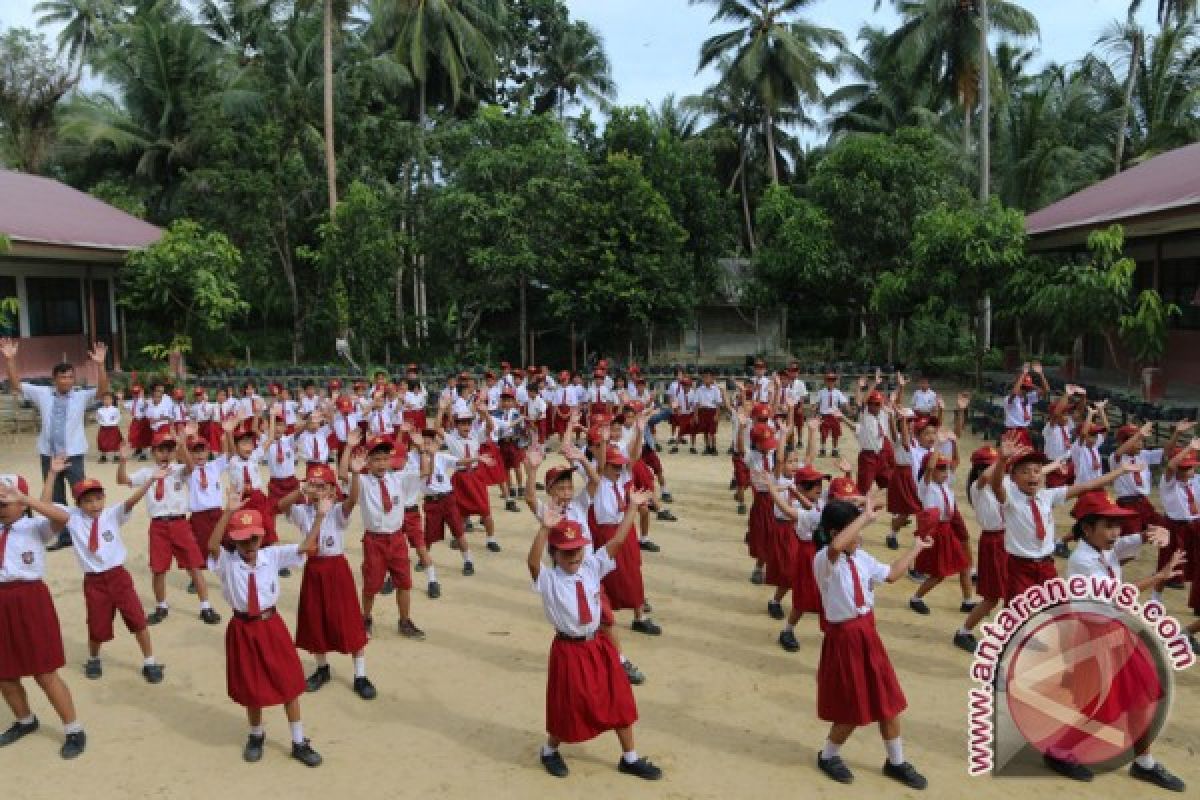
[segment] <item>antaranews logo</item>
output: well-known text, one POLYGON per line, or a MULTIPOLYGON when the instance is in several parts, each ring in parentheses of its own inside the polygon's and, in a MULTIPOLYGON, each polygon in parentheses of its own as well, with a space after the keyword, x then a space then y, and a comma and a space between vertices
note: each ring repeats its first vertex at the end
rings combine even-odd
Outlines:
POLYGON ((1188 668, 1196 661, 1183 627, 1157 601, 1140 605, 1137 587, 1109 578, 1076 576, 1055 579, 1025 591, 985 626, 972 663, 968 713, 968 772, 972 775, 1017 776, 1043 774, 1042 755, 1073 762, 1098 770, 1112 770, 1133 761, 1135 750, 1152 742, 1165 725, 1173 694, 1173 672, 1188 668))

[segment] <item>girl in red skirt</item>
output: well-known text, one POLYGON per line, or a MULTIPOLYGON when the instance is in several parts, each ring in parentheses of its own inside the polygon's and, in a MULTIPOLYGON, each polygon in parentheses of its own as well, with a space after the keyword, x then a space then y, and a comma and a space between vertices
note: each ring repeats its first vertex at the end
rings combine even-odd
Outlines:
MULTIPOLYGON (((1185 784, 1150 755, 1148 742, 1142 734, 1148 729, 1164 691, 1155 667, 1134 635, 1121 621, 1114 619, 1092 624, 1081 618, 1086 628, 1085 638, 1119 639, 1118 646, 1106 645, 1107 658, 1091 659, 1076 666, 1071 673, 1071 685, 1077 705, 1089 720, 1106 725, 1119 721, 1128 741, 1114 749, 1113 756, 1121 755, 1130 746, 1137 755, 1129 770, 1132 777, 1172 791, 1184 792, 1185 784)), ((1122 523, 1136 513, 1116 505, 1104 491, 1093 491, 1079 497, 1071 515, 1077 519, 1073 532, 1078 542, 1068 561, 1067 575, 1122 581, 1122 562, 1136 557, 1145 542, 1163 549, 1170 538, 1166 529, 1154 525, 1139 533, 1122 535, 1122 523)), ((1037 743, 1051 769, 1075 780, 1092 780, 1092 772, 1082 761, 1096 763, 1104 759, 1092 751, 1094 739, 1079 729, 1082 725, 1070 727, 1053 741, 1037 743), (1089 742, 1088 758, 1080 759, 1074 750, 1084 741, 1089 742)), ((1141 591, 1177 577, 1184 554, 1177 552, 1160 571, 1135 583, 1141 591)))
POLYGON ((293 758, 312 768, 323 761, 305 737, 298 699, 307 686, 291 635, 276 608, 280 591, 279 570, 302 566, 307 552, 315 551, 325 516, 332 508, 332 498, 317 508, 313 523, 302 545, 262 546, 266 533, 260 512, 242 507, 240 494, 233 490, 228 493, 225 511, 214 530, 208 546, 208 568, 220 579, 225 598, 234 612, 225 635, 227 691, 233 702, 245 707, 250 728, 242 758, 250 763, 261 761, 265 740, 261 714, 264 707, 283 705, 291 730, 293 758), (220 544, 227 531, 235 549, 227 551, 220 544))
MULTIPOLYGON (((244 426, 245 418, 239 417, 225 421, 224 426, 229 442, 226 448, 229 454, 227 472, 229 483, 240 495, 244 505, 260 512, 265 532, 264 546, 270 546, 278 541, 275 518, 277 511, 267 492, 267 486, 261 474, 261 464, 264 454, 257 431, 244 426)), ((357 444, 359 434, 351 432, 351 448, 357 444)))
POLYGON ((651 781, 661 778, 662 770, 636 753, 633 730, 638 714, 632 690, 610 639, 597 635, 601 617, 601 581, 618 569, 617 554, 624 548, 636 518, 636 509, 648 501, 648 493, 635 492, 606 545, 587 554, 588 539, 577 521, 562 518, 554 508, 547 508, 526 559, 535 590, 541 595, 545 616, 557 631, 549 655, 546 701, 546 742, 539 753, 544 767, 553 777, 567 777, 568 768, 558 749, 562 743, 585 742, 609 730, 615 731, 623 749, 618 771, 651 781), (547 545, 554 564, 550 569, 542 564, 547 545))
MULTIPOLYGON (((776 588, 773 597, 767 604, 768 615, 774 620, 783 620, 785 616, 781 602, 791 589, 794 581, 798 548, 794 520, 780 508, 777 501, 773 501, 771 525, 766 543, 764 582, 776 588)), ((801 471, 802 460, 798 451, 786 452, 785 448, 777 453, 777 460, 783 464, 777 478, 764 473, 753 476, 766 487, 771 498, 779 491, 786 497, 803 497, 797 488, 795 475, 801 471)), ((780 417, 780 427, 777 437, 782 445, 792 437, 793 416, 789 408, 786 417, 780 417)), ((817 484, 816 492, 819 497, 822 475, 806 465, 801 474, 817 484)), ((811 462, 816 445, 810 437, 807 464, 811 462)), ((808 507, 812 501, 800 499, 808 507)))
POLYGON ((777 476, 777 451, 783 446, 782 441, 776 438, 773 430, 768 424, 759 422, 752 427, 750 433, 750 449, 746 456, 746 465, 750 472, 754 494, 749 516, 746 541, 750 557, 756 562, 750 580, 757 585, 763 584, 768 545, 774 521, 774 504, 770 497, 769 488, 762 480, 755 480, 753 475, 761 473, 771 476, 777 476))
POLYGON ((279 507, 302 532, 310 533, 320 515, 322 524, 313 550, 308 553, 300 590, 295 637, 296 647, 314 654, 317 669, 307 678, 306 687, 309 692, 317 691, 332 679, 326 653, 335 652, 353 656, 354 672, 353 691, 365 700, 376 697, 376 689, 366 675, 365 650, 367 638, 363 614, 353 576, 344 554, 345 533, 358 498, 360 481, 352 475, 349 494, 343 502, 337 502, 337 478, 329 464, 315 462, 307 465, 302 502, 294 502, 290 494, 279 507))
POLYGON ((888 549, 899 549, 897 533, 908 524, 911 516, 920 512, 922 508, 920 492, 918 488, 917 474, 926 455, 934 448, 937 432, 936 421, 929 419, 917 419, 911 410, 901 409, 896 416, 897 434, 895 440, 895 467, 890 474, 887 489, 887 511, 892 514, 891 529, 887 538, 888 549))
MULTIPOLYGON (((445 433, 445 443, 450 454, 458 460, 458 469, 452 477, 455 498, 460 513, 465 520, 472 516, 480 516, 485 530, 487 550, 500 553, 501 548, 495 537, 495 528, 488 495, 488 479, 484 470, 496 466, 496 460, 483 451, 484 444, 490 441, 493 428, 492 418, 485 408, 477 413, 460 411, 454 415, 454 430, 445 433), (481 425, 476 423, 477 415, 484 421, 481 425)), ((451 404, 443 397, 440 407, 438 430, 442 430, 440 421, 450 410, 451 404)))
MULTIPOLYGON (((958 514, 951 469, 952 461, 937 451, 927 453, 921 472, 921 492, 923 509, 918 516, 917 536, 931 538, 933 546, 923 551, 915 564, 916 571, 927 576, 909 601, 910 610, 928 616, 930 610, 923 598, 946 578, 961 573, 970 567, 964 543, 957 534, 955 520, 958 514)), ((960 610, 966 614, 975 608, 968 576, 960 610)))
POLYGON ((976 592, 982 599, 970 612, 962 625, 954 635, 953 644, 972 654, 978 645, 972 631, 1000 604, 1004 595, 1006 579, 1006 556, 1004 546, 1004 514, 990 486, 991 472, 999 454, 995 448, 984 445, 971 454, 972 465, 967 482, 968 501, 973 508, 981 529, 978 547, 976 592))
MULTIPOLYGON (((595 449, 596 469, 600 476, 593 491, 589 513, 589 526, 595 547, 604 547, 612 538, 629 506, 629 488, 631 481, 623 475, 629 462, 628 458, 616 448, 608 445, 608 428, 600 430, 600 443, 595 449)), ((630 539, 613 553, 619 569, 604 578, 604 587, 613 611, 632 610, 634 615, 632 631, 650 635, 661 635, 661 627, 647 615, 641 551, 636 539, 630 539)))
POLYGON ((107 392, 101 397, 101 405, 95 410, 95 416, 98 428, 97 435, 97 448, 100 452, 99 463, 106 463, 109 455, 118 453, 123 442, 120 427, 121 410, 119 406, 114 404, 113 393, 107 392))
POLYGON ((31 676, 45 694, 64 724, 65 738, 60 754, 65 760, 79 756, 86 748, 86 734, 77 719, 71 693, 58 674, 65 662, 60 626, 51 595, 44 582, 46 544, 56 540, 68 521, 68 512, 58 505, 29 497, 25 478, 9 474, 0 479, 0 691, 16 720, 0 737, 0 748, 11 745, 39 728, 39 721, 31 710, 22 679, 31 676), (28 508, 42 516, 26 516, 28 508))
POLYGON ((847 501, 834 501, 825 506, 815 538, 819 549, 814 561, 814 574, 819 587, 826 632, 821 651, 817 675, 817 717, 831 723, 829 734, 816 760, 820 770, 839 783, 852 783, 853 775, 840 756, 840 749, 857 727, 878 722, 887 754, 883 773, 913 789, 924 789, 928 782, 904 758, 898 716, 908 705, 875 625, 873 610, 873 588, 882 582, 893 583, 910 569, 918 555, 933 544, 928 538, 916 537, 913 548, 890 565, 881 563, 861 548, 863 530, 878 517, 870 494, 862 511, 847 501))
POLYGON ((150 422, 147 416, 151 403, 145 398, 143 388, 137 384, 130 386, 130 398, 125 405, 130 414, 129 443, 137 458, 142 461, 146 460, 145 450, 151 446, 152 430, 150 422))

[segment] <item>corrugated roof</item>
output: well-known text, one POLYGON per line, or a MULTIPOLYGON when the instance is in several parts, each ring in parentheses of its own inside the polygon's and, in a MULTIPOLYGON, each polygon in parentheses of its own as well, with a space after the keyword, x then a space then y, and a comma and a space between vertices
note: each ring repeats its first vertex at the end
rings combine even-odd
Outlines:
POLYGON ((15 242, 22 242, 110 250, 131 250, 145 247, 157 241, 162 235, 161 229, 62 183, 48 178, 0 169, 0 232, 15 242))
POLYGON ((1126 221, 1200 205, 1200 142, 1164 153, 1130 169, 1076 193, 1026 217, 1026 232, 1034 237, 1041 235, 1126 221))

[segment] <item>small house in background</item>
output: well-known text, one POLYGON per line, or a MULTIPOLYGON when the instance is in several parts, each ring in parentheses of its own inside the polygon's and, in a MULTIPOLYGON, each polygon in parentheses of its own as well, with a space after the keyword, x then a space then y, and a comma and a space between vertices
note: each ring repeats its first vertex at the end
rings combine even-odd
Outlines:
POLYGON ((17 298, 19 311, 0 334, 21 338, 20 366, 25 377, 46 376, 54 363, 65 360, 78 364, 86 363, 86 353, 97 340, 109 344, 111 367, 119 369, 123 333, 116 302, 117 272, 129 253, 155 243, 163 234, 159 228, 53 179, 0 169, 0 232, 8 241, 8 250, 0 252, 0 298, 17 298))
POLYGON ((788 355, 785 311, 778 308, 757 308, 740 304, 741 288, 747 283, 751 262, 747 259, 720 259, 719 264, 721 284, 708 303, 695 307, 692 319, 675 329, 667 331, 661 340, 653 343, 652 363, 743 364, 747 356, 761 356, 777 359, 788 355))
MULTIPOLYGON (((1156 289, 1165 302, 1178 304, 1183 314, 1171 321, 1167 348, 1162 365, 1164 376, 1169 381, 1200 385, 1200 143, 1169 151, 1027 216, 1026 221, 1030 252, 1085 252, 1089 233, 1120 223, 1125 232, 1125 255, 1137 261, 1133 290, 1156 289)), ((1115 365, 1101 341, 1090 341, 1085 344, 1084 366, 1109 370, 1125 370, 1129 365, 1115 365)))

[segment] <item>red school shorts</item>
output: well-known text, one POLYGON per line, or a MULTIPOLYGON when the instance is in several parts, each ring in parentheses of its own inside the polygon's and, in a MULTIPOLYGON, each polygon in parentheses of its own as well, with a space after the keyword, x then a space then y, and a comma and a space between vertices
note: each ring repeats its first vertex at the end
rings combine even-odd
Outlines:
POLYGON ((390 575, 396 589, 407 590, 412 589, 411 572, 407 538, 402 530, 391 534, 379 533, 365 533, 362 541, 363 549, 362 575, 363 579, 363 592, 368 595, 377 595, 382 587, 386 576, 390 575))
POLYGON ((149 563, 152 572, 156 574, 166 573, 170 568, 173 557, 180 569, 200 569, 204 564, 204 560, 198 548, 189 523, 185 517, 174 519, 156 518, 151 520, 149 531, 149 563))
POLYGON ((88 634, 89 640, 101 643, 111 641, 114 637, 114 620, 119 612, 128 631, 135 634, 145 629, 147 625, 144 609, 135 589, 129 572, 122 565, 103 572, 85 574, 83 584, 88 634))

